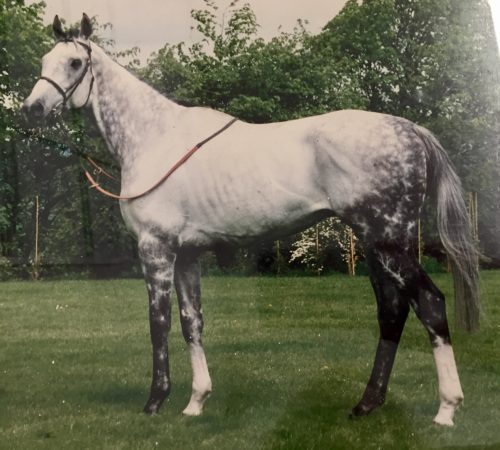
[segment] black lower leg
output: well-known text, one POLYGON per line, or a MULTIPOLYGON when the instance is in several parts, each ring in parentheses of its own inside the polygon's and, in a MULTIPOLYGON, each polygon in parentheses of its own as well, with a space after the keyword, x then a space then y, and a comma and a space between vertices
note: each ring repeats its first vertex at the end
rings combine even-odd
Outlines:
POLYGON ((385 402, 385 397, 389 380, 398 346, 398 342, 388 340, 380 339, 378 345, 374 364, 370 378, 368 382, 361 400, 352 410, 352 415, 357 416, 367 415, 385 402))
MULTIPOLYGON (((168 334, 170 330, 171 319, 170 304, 164 304, 158 308, 151 304, 150 299, 150 309, 149 313, 150 319, 150 332, 153 351, 153 362, 152 379, 149 398, 143 410, 148 414, 156 414, 169 394, 171 389, 168 350, 168 334)), ((149 297, 157 295, 153 292, 149 297)))
POLYGON ((371 279, 377 300, 380 335, 373 368, 363 396, 359 403, 352 409, 352 416, 358 416, 366 415, 384 403, 389 380, 399 343, 409 311, 409 304, 402 295, 401 286, 380 268, 376 261, 372 261, 371 270, 371 279))

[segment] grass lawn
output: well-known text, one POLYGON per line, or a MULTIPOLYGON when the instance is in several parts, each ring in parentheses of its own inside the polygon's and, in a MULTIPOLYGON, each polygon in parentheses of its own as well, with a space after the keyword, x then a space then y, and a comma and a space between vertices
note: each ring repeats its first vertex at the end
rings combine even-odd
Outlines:
MULTIPOLYGON (((480 334, 468 335, 453 331, 454 347, 465 395, 465 405, 456 413, 454 429, 438 428, 431 421, 438 408, 437 378, 428 338, 413 313, 409 319, 397 358, 386 404, 366 419, 349 420, 350 408, 359 400, 369 376, 378 335, 373 294, 367 278, 339 276, 316 278, 249 278, 221 277, 204 279, 205 347, 215 389, 201 417, 191 418, 180 415, 190 396, 191 375, 188 354, 176 319, 170 341, 173 392, 158 416, 148 418, 140 412, 147 398, 151 369, 145 286, 141 280, 9 282, 0 285, 0 449, 238 449, 405 449, 450 448, 500 449, 500 272, 483 272, 484 318, 480 334)), ((452 299, 450 277, 444 274, 433 277, 448 298, 452 299)), ((452 301, 447 304, 452 318, 452 301)))

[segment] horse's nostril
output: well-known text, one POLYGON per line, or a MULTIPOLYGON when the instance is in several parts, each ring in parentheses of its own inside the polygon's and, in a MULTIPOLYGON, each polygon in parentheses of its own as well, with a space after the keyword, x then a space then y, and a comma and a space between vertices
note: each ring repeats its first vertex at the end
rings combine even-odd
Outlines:
POLYGON ((44 106, 42 102, 38 100, 30 104, 26 102, 21 106, 21 112, 27 122, 39 122, 44 116, 44 106))
POLYGON ((44 113, 44 108, 43 104, 39 101, 36 101, 31 107, 31 112, 32 116, 36 118, 39 118, 43 117, 44 113))

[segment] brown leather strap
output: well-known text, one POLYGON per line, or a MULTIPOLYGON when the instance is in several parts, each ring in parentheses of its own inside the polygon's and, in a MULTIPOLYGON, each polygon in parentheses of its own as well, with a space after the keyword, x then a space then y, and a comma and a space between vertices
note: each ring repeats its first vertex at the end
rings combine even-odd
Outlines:
MULTIPOLYGON (((180 158, 159 180, 150 187, 141 193, 129 196, 122 196, 103 189, 87 170, 85 170, 85 175, 89 182, 91 188, 94 188, 102 194, 114 199, 121 200, 134 200, 144 196, 154 190, 163 183, 200 148, 209 141, 224 131, 236 122, 237 118, 234 118, 223 127, 195 146, 180 158)), ((113 178, 97 165, 91 160, 92 165, 97 168, 100 172, 105 173, 108 177, 113 178)))

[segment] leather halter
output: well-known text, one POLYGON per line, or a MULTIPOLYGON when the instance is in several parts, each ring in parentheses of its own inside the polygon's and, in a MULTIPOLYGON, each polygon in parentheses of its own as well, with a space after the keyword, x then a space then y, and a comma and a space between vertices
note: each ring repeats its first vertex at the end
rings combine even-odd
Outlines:
POLYGON ((94 80, 94 76, 92 70, 92 65, 91 54, 92 50, 90 46, 82 42, 71 39, 64 39, 57 42, 72 42, 76 43, 80 45, 86 49, 88 54, 88 59, 86 64, 82 72, 75 82, 71 86, 65 90, 56 82, 49 77, 41 76, 38 80, 44 80, 50 83, 58 92, 62 96, 63 100, 62 105, 65 106, 83 80, 89 70, 92 76, 89 91, 85 103, 80 107, 85 107, 88 102, 93 88, 94 80))

